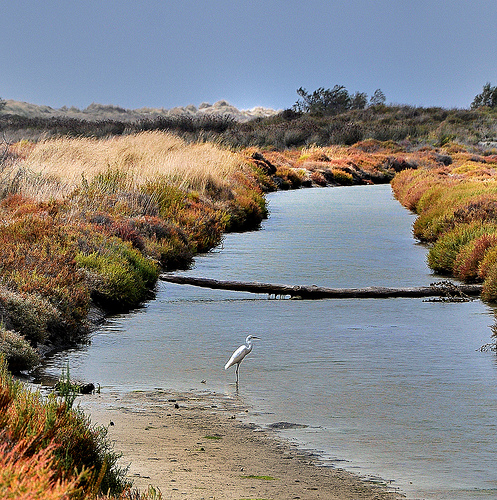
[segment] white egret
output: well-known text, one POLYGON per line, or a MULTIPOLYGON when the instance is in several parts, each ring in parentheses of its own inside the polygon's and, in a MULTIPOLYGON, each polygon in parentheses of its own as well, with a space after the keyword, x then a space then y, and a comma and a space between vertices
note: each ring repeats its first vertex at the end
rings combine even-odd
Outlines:
POLYGON ((226 370, 235 364, 237 365, 236 370, 236 383, 238 386, 238 376, 239 366, 241 362, 245 357, 245 356, 251 352, 253 347, 252 342, 253 339, 259 339, 259 337, 252 335, 248 335, 245 341, 245 345, 242 345, 238 348, 234 352, 225 366, 225 370, 226 370))

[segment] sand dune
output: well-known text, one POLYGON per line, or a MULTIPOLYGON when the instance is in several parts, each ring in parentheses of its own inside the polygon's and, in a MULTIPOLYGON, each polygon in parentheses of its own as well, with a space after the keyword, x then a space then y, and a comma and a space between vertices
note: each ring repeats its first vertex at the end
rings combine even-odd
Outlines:
POLYGON ((105 120, 109 119, 123 121, 132 121, 140 119, 161 116, 186 115, 190 116, 217 115, 228 115, 239 121, 247 121, 255 118, 271 116, 280 111, 262 107, 255 107, 251 109, 239 110, 223 99, 213 104, 204 102, 198 106, 190 105, 182 107, 175 107, 170 109, 160 108, 154 108, 126 109, 118 106, 93 103, 83 110, 75 107, 64 107, 56 109, 49 106, 32 104, 13 100, 5 100, 6 104, 1 114, 13 114, 30 117, 68 117, 89 120, 105 120))

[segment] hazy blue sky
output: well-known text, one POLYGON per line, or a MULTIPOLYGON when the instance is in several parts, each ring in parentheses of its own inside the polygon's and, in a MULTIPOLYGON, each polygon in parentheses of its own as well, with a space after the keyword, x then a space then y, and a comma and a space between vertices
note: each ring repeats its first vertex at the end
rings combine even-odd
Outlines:
POLYGON ((280 109, 292 106, 297 99, 296 89, 302 86, 308 90, 344 85, 350 92, 361 91, 371 95, 377 87, 383 90, 388 102, 429 106, 467 107, 488 80, 497 86, 497 0, 185 0, 171 1, 137 0, 0 0, 0 97, 57 107, 74 105, 83 108, 93 102, 118 105, 128 108, 181 106, 225 99, 239 108, 250 108, 259 105, 280 109))

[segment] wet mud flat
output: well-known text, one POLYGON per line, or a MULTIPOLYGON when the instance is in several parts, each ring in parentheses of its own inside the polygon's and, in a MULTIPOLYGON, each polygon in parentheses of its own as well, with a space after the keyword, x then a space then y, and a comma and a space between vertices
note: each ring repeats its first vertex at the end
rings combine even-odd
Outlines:
POLYGON ((137 391, 124 394, 113 392, 82 396, 80 407, 90 416, 93 423, 107 427, 109 440, 113 443, 115 450, 122 453, 122 464, 129 465, 129 477, 137 489, 146 490, 151 486, 160 489, 164 498, 173 499, 185 498, 196 499, 234 499, 251 498, 268 499, 393 500, 405 497, 378 481, 369 481, 335 467, 323 466, 318 457, 278 437, 277 430, 294 424, 285 422, 262 428, 246 422, 247 409, 239 399, 206 392, 182 393, 160 389, 149 391, 137 391))

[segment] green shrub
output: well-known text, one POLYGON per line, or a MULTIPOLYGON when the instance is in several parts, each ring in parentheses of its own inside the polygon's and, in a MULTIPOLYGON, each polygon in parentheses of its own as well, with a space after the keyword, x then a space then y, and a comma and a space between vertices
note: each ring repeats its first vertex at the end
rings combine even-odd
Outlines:
POLYGON ((492 266, 489 265, 490 262, 487 262, 486 276, 485 280, 483 284, 482 293, 482 299, 489 302, 497 302, 497 251, 491 251, 489 257, 494 261, 492 266))
POLYGON ((190 246, 178 241, 174 238, 164 238, 160 240, 151 240, 147 242, 146 247, 147 254, 152 256, 159 262, 162 269, 167 270, 188 269, 193 261, 193 250, 190 246))
POLYGON ((470 224, 462 224, 457 226, 452 230, 440 237, 430 250, 428 256, 428 264, 433 270, 442 274, 448 274, 453 272, 455 261, 462 247, 472 241, 486 234, 493 234, 497 233, 497 225, 488 223, 484 224, 477 221, 470 224))
POLYGON ((430 170, 420 169, 415 170, 405 170, 397 173, 391 183, 395 196, 405 207, 419 214, 421 210, 418 205, 421 199, 428 189, 435 187, 442 182, 437 173, 430 170))
POLYGON ((261 222, 267 215, 267 208, 265 199, 261 194, 254 191, 247 191, 236 196, 236 200, 231 201, 227 210, 228 219, 226 223, 226 231, 239 231, 253 229, 259 227, 261 222))
POLYGON ((297 170, 293 168, 289 168, 284 166, 277 166, 276 176, 281 179, 281 183, 280 187, 283 189, 295 189, 299 188, 302 184, 303 179, 303 175, 297 170))
POLYGON ((340 185, 352 185, 354 181, 353 175, 350 173, 340 169, 332 169, 333 180, 340 185))
POLYGON ((497 247, 492 247, 485 253, 484 257, 481 261, 479 265, 478 272, 478 276, 483 280, 485 280, 489 274, 491 270, 497 263, 497 247))
POLYGON ((415 221, 413 225, 413 236, 423 242, 433 242, 435 241, 448 230, 454 227, 454 223, 449 213, 447 213, 447 207, 441 204, 439 205, 435 205, 432 210, 421 214, 415 221))
POLYGON ((454 265, 454 275, 459 278, 468 281, 477 279, 479 275, 480 264, 484 259, 486 254, 489 250, 497 247, 497 234, 485 234, 480 237, 470 241, 462 247, 455 260, 454 265))
POLYGON ((88 253, 79 253, 76 257, 76 263, 98 277, 90 281, 93 283, 92 296, 96 301, 114 309, 124 309, 137 305, 147 297, 150 289, 157 279, 159 271, 157 264, 132 247, 131 243, 123 241, 116 237, 101 239, 98 250, 88 253))

